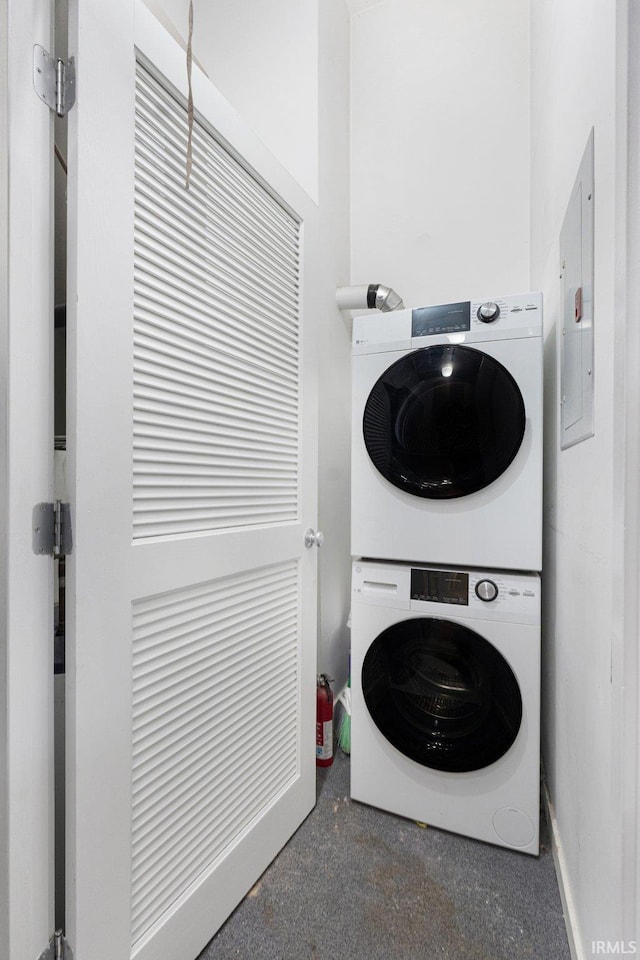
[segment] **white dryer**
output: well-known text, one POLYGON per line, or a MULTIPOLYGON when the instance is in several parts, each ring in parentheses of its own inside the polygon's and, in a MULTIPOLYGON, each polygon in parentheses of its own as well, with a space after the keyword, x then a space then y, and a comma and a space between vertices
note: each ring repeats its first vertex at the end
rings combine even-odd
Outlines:
POLYGON ((539 833, 540 610, 540 583, 538 574, 488 571, 355 561, 352 569, 352 647, 351 798, 417 821, 530 854, 538 854, 539 833))
POLYGON ((542 554, 542 385, 543 351, 541 294, 525 294, 484 301, 466 301, 353 319, 352 396, 352 555, 384 559, 540 571, 542 554))

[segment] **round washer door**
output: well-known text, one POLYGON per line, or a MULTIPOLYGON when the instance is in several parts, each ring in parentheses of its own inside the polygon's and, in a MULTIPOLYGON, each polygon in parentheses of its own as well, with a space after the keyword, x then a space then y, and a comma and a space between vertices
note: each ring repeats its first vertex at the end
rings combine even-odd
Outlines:
POLYGON ((522 721, 522 700, 517 680, 507 661, 494 646, 476 632, 457 623, 434 618, 415 618, 394 624, 379 635, 370 646, 364 659, 361 676, 364 699, 373 721, 388 741, 406 756, 427 767, 448 772, 472 771, 491 765, 506 753, 516 739, 522 721))
POLYGON ((499 361, 476 349, 461 345, 437 345, 416 350, 399 359, 386 370, 371 390, 364 409, 363 428, 365 446, 376 469, 393 485, 415 496, 433 499, 450 499, 469 495, 488 486, 504 472, 516 456, 524 435, 526 418, 524 402, 519 387, 511 374, 499 361))

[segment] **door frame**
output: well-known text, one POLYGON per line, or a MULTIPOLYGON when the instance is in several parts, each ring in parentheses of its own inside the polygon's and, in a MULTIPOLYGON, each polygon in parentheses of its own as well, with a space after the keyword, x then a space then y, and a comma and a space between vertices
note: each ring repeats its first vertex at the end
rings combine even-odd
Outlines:
MULTIPOLYGON (((0 288, 3 292, 0 302, 0 403, 5 410, 8 399, 8 289, 8 229, 0 230, 0 288)), ((9 841, 8 817, 9 799, 7 788, 0 790, 0 906, 0 942, 9 944, 9 874, 8 863, 9 841)), ((7 785, 9 775, 8 758, 9 748, 7 725, 7 670, 8 658, 6 622, 0 634, 0 729, 0 783, 7 785)), ((8 96, 8 0, 0 0, 0 130, 7 132, 9 119, 8 96)), ((6 417, 0 417, 0 504, 0 542, 7 545, 8 485, 7 469, 8 461, 8 441, 6 417)), ((0 223, 7 224, 9 203, 8 148, 8 137, 4 135, 0 152, 0 223)), ((0 609, 7 610, 8 591, 7 574, 9 562, 8 552, 4 547, 0 552, 0 609)))
POLYGON ((4 134, 0 151, 0 215, 4 226, 0 243, 0 277, 3 282, 0 304, 0 389, 2 416, 0 420, 0 606, 3 624, 0 633, 0 778, 0 940, 8 957, 35 958, 49 945, 54 919, 53 650, 53 560, 34 554, 31 541, 32 507, 53 497, 53 116, 33 91, 33 47, 36 42, 52 51, 52 3, 35 0, 0 0, 0 120, 4 134))
POLYGON ((622 760, 625 785, 623 801, 623 830, 627 829, 628 835, 623 837, 623 936, 627 939, 640 940, 640 653, 639 645, 640 627, 640 439, 637 426, 640 421, 640 329, 637 321, 640 298, 640 68, 637 58, 637 51, 640 40, 640 11, 637 4, 624 2, 628 18, 622 28, 626 44, 626 56, 622 57, 627 82, 626 121, 626 253, 624 269, 626 280, 625 340, 620 347, 624 353, 626 372, 624 379, 627 410, 624 418, 626 435, 625 512, 625 610, 626 628, 623 634, 623 675, 625 679, 624 726, 626 740, 622 760))
POLYGON ((617 126, 616 145, 618 157, 616 180, 619 186, 616 214, 616 314, 614 322, 614 364, 618 374, 614 386, 614 462, 621 465, 615 479, 614 578, 614 620, 612 626, 612 755, 615 759, 611 792, 616 799, 614 835, 619 855, 620 931, 614 931, 622 942, 640 941, 640 698, 640 438, 637 427, 640 417, 640 327, 638 323, 638 305, 640 301, 640 90, 640 67, 637 61, 637 46, 640 41, 640 11, 637 4, 623 0, 618 4, 617 71, 617 126))

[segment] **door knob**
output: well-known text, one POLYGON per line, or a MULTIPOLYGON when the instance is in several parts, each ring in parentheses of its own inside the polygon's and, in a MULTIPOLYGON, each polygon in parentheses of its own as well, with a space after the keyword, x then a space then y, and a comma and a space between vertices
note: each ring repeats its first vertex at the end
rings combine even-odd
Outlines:
POLYGON ((305 533, 304 538, 305 547, 309 548, 315 545, 320 548, 324 543, 324 535, 321 531, 315 532, 312 528, 308 528, 305 533))

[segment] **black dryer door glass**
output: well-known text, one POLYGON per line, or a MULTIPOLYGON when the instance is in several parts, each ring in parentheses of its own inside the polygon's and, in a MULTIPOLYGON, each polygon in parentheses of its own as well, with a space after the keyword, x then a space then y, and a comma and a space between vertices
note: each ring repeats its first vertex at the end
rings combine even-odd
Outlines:
POLYGON ((526 419, 524 403, 518 385, 507 369, 495 359, 480 351, 463 345, 436 345, 411 352, 391 365, 373 386, 365 406, 363 421, 364 442, 373 464, 389 482, 415 496, 432 499, 450 499, 465 496, 487 487, 503 473, 515 458, 523 439, 526 419))
POLYGON ((522 701, 518 683, 512 669, 499 651, 483 637, 465 626, 436 618, 414 618, 393 625, 378 636, 370 646, 364 659, 361 677, 364 700, 374 722, 386 739, 405 756, 429 768, 450 772, 472 771, 486 767, 504 755, 515 741, 522 720, 522 701))

